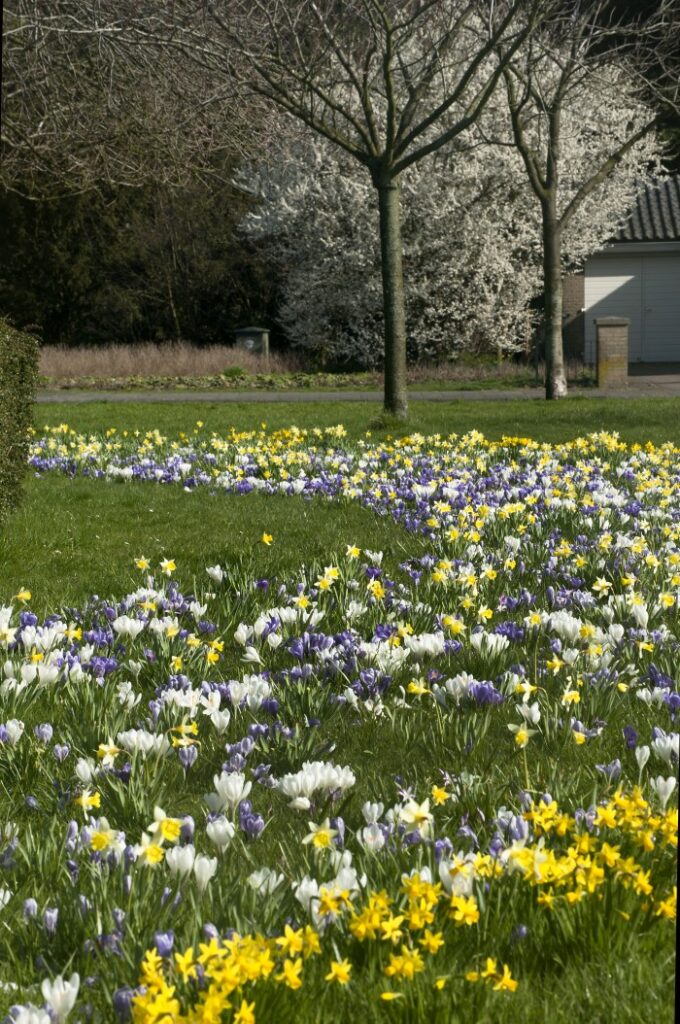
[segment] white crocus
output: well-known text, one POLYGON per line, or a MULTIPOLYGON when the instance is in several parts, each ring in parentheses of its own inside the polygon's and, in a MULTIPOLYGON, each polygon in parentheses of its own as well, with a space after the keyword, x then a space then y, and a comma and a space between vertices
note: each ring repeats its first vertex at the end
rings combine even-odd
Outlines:
POLYGON ((318 903, 319 885, 316 880, 307 875, 296 885, 294 885, 294 894, 307 913, 310 913, 313 901, 318 903))
POLYGON ((200 704, 204 707, 203 715, 211 716, 217 711, 219 711, 221 702, 221 695, 218 689, 213 689, 209 694, 200 696, 200 704))
POLYGON ((662 808, 664 811, 676 785, 676 779, 673 775, 666 778, 660 775, 650 780, 649 785, 658 798, 662 808))
POLYGON ((225 572, 219 564, 215 564, 217 565, 207 567, 206 570, 207 573, 212 580, 218 583, 222 583, 225 576, 225 572))
POLYGON ((367 802, 362 805, 361 811, 367 826, 376 823, 382 815, 384 811, 384 804, 380 802, 367 802))
POLYGON ((663 761, 670 767, 672 762, 673 754, 678 759, 679 749, 680 734, 673 732, 666 734, 662 732, 658 737, 651 742, 651 748, 657 757, 663 761))
POLYGON ((217 848, 219 853, 224 853, 230 844, 235 834, 235 829, 232 823, 226 817, 222 816, 209 823, 206 827, 206 832, 209 838, 217 848))
POLYGON ((13 1016, 10 1018, 13 1024, 53 1024, 53 1019, 47 1011, 30 1003, 25 1005, 21 1005, 13 1008, 13 1016))
POLYGON ((162 757, 170 748, 170 741, 164 733, 155 734, 142 729, 131 729, 117 734, 116 741, 123 749, 132 754, 138 753, 144 758, 152 753, 162 757))
POLYGON ((380 852, 384 847, 386 842, 384 834, 377 823, 374 822, 361 829, 357 836, 358 840, 367 852, 374 853, 380 852))
POLYGON ((4 724, 7 731, 9 743, 13 746, 17 744, 23 734, 25 728, 23 721, 15 719, 10 719, 4 724))
POLYGON ((253 872, 248 876, 247 881, 252 888, 261 895, 271 895, 285 880, 283 874, 278 873, 267 867, 262 868, 253 872))
POLYGON ((138 704, 141 699, 141 694, 135 693, 132 683, 129 681, 122 681, 118 683, 116 690, 119 703, 123 706, 125 710, 132 710, 138 704))
POLYGON ((225 732, 229 725, 231 716, 229 710, 221 710, 215 712, 210 716, 210 720, 218 735, 221 735, 225 732))
POLYGON ((57 1021, 61 1022, 65 1020, 73 1008, 79 991, 80 979, 78 973, 73 973, 67 982, 60 975, 52 981, 44 979, 41 987, 42 995, 57 1021))
POLYGON ((197 884, 200 893, 204 892, 213 876, 215 875, 217 868, 217 858, 213 858, 203 855, 199 855, 194 858, 193 869, 197 884))
POLYGON ((240 623, 234 634, 234 638, 237 643, 242 646, 246 645, 248 639, 252 634, 252 627, 250 627, 244 623, 240 623))
POLYGON ((241 773, 236 772, 230 773, 224 771, 219 775, 214 775, 215 792, 204 796, 211 811, 218 813, 228 809, 233 811, 241 801, 245 799, 251 791, 252 783, 245 781, 245 776, 241 773))
POLYGON ((134 639, 142 632, 145 627, 145 622, 138 619, 134 619, 126 615, 122 615, 113 620, 112 625, 113 629, 120 637, 134 639))
POLYGON ((477 652, 492 658, 503 652, 509 645, 509 641, 507 637, 497 634, 488 633, 483 631, 470 635, 470 644, 477 652))
POLYGON ((641 745, 636 748, 635 755, 640 772, 642 772, 650 757, 650 747, 646 745, 641 745))
POLYGON ((90 758, 81 757, 78 760, 75 767, 75 773, 80 782, 88 786, 92 781, 96 770, 95 762, 90 758))
POLYGON ((186 877, 191 871, 194 865, 195 857, 195 850, 193 845, 190 844, 185 846, 179 846, 169 849, 165 856, 166 863, 171 873, 177 875, 181 878, 186 877))
POLYGON ((262 660, 257 649, 250 645, 246 646, 244 654, 241 660, 245 663, 256 664, 262 664, 262 660))

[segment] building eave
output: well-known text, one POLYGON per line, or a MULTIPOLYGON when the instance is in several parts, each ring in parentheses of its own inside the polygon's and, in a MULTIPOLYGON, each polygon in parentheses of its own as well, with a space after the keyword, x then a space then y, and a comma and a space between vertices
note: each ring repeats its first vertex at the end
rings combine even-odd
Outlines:
POLYGON ((658 254, 671 253, 680 253, 680 240, 674 241, 667 241, 647 242, 633 241, 612 243, 590 255, 587 260, 600 258, 612 255, 629 255, 633 256, 645 253, 658 254))

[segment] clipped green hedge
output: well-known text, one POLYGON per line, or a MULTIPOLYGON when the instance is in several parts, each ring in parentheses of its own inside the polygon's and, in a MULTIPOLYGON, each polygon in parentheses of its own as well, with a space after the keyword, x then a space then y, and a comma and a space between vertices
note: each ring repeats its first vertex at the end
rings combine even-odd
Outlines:
POLYGON ((22 482, 26 469, 29 433, 33 417, 33 404, 37 382, 39 347, 35 337, 17 330, 4 320, 0 319, 0 526, 18 503, 22 482))

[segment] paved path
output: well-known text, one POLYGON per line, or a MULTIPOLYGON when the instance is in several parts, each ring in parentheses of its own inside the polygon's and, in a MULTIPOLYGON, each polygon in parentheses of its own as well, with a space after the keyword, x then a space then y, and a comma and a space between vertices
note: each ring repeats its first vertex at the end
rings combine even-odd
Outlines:
MULTIPOLYGON (((226 391, 94 391, 65 389, 56 391, 39 391, 37 400, 40 404, 101 402, 120 403, 144 402, 151 403, 177 402, 238 403, 277 403, 282 402, 299 403, 322 402, 382 402, 383 394, 379 391, 254 391, 248 392, 226 391)), ((572 397, 595 398, 609 397, 626 398, 655 398, 680 397, 680 374, 631 378, 629 387, 604 392, 594 388, 569 390, 572 397)), ((545 396, 542 388, 517 388, 513 389, 469 391, 465 390, 427 391, 409 390, 409 400, 414 401, 446 402, 459 401, 490 401, 527 399, 540 400, 545 396)))

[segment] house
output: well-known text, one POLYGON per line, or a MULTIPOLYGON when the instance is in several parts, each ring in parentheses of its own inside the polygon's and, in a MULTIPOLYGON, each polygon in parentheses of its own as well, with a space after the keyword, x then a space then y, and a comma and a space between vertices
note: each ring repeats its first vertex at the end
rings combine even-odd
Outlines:
POLYGON ((651 182, 640 196, 626 223, 609 243, 587 260, 582 274, 566 277, 564 284, 564 332, 565 352, 574 355, 582 353, 587 365, 595 362, 595 317, 620 316, 629 318, 629 361, 645 363, 680 362, 680 174, 665 179, 651 182))

